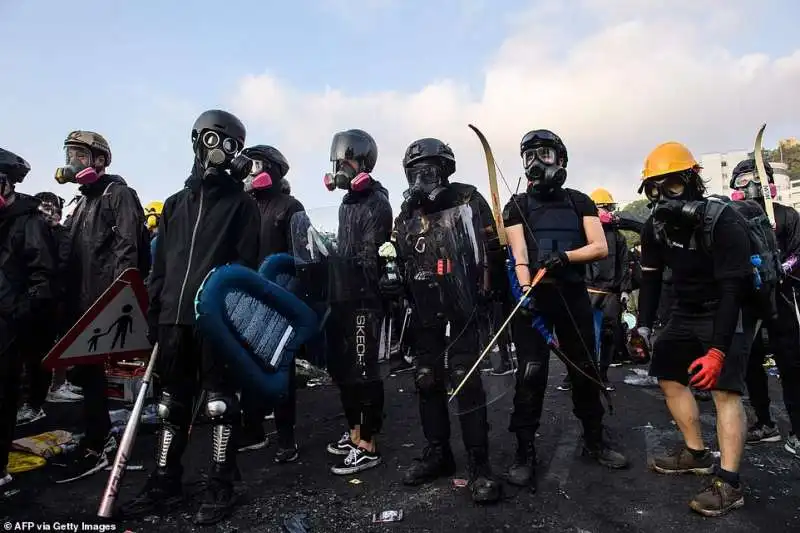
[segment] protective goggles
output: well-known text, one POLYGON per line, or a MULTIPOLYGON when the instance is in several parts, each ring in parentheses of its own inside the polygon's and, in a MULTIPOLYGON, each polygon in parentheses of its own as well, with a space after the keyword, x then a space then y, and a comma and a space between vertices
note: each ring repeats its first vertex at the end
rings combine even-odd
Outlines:
POLYGON ((557 155, 556 151, 553 147, 545 146, 538 146, 540 147, 531 148, 523 151, 522 156, 523 164, 526 169, 533 164, 536 159, 546 165, 554 165, 557 161, 557 155))
POLYGON ((201 141, 204 147, 210 150, 212 149, 219 148, 228 155, 236 155, 241 149, 237 140, 229 137, 221 138, 220 134, 214 131, 207 131, 201 136, 201 141))
POLYGON ((655 201, 661 198, 674 199, 681 197, 685 190, 686 184, 683 178, 677 175, 674 175, 658 180, 649 180, 644 183, 642 188, 648 199, 655 201))

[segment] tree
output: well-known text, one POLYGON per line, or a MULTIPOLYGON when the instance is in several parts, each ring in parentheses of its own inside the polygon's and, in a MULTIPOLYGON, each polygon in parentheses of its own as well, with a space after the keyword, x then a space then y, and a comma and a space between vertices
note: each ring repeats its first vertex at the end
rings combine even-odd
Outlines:
MULTIPOLYGON (((650 210, 648 207, 649 199, 641 199, 632 202, 623 207, 621 211, 628 213, 643 220, 647 219, 650 214, 650 210)), ((632 248, 640 244, 640 236, 638 233, 631 231, 623 230, 621 232, 625 238, 628 248, 632 248)))
POLYGON ((789 176, 791 180, 800 179, 800 143, 795 139, 791 138, 779 141, 779 146, 775 150, 769 151, 769 161, 782 162, 787 163, 789 176))

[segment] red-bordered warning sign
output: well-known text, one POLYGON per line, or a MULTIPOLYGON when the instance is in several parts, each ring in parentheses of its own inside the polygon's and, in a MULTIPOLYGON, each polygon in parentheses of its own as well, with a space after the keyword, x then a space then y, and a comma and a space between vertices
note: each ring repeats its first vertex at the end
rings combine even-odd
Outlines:
POLYGON ((52 369, 76 365, 99 363, 112 359, 147 357, 153 348, 147 339, 147 324, 146 315, 148 304, 147 292, 139 271, 135 269, 128 269, 122 273, 43 359, 43 368, 52 369))

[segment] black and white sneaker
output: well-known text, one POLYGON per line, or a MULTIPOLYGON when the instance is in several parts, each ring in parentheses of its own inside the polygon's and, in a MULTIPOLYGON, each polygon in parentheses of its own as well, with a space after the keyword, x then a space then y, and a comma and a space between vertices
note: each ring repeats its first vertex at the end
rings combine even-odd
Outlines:
POLYGON ((63 476, 56 483, 60 484, 72 482, 92 475, 104 469, 109 463, 107 452, 103 450, 99 452, 85 448, 79 448, 75 455, 74 460, 66 466, 66 470, 63 476))
POLYGON ((328 444, 327 449, 328 453, 335 455, 344 456, 349 455, 351 451, 358 446, 351 440, 349 432, 344 432, 339 440, 328 444))
POLYGON ((273 458, 274 463, 279 464, 284 464, 294 462, 298 459, 299 455, 298 452, 298 448, 296 444, 292 444, 291 446, 285 447, 281 446, 280 445, 273 458))
POLYGON ((332 467, 331 472, 336 475, 349 475, 369 469, 379 465, 382 461, 380 454, 377 451, 373 452, 368 451, 360 447, 355 447, 350 452, 346 458, 339 464, 332 467))

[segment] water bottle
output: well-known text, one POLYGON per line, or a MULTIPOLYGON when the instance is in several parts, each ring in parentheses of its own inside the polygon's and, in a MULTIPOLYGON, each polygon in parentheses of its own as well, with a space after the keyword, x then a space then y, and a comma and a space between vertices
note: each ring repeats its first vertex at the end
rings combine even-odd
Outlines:
POLYGON ((386 272, 387 278, 391 281, 397 281, 399 278, 397 265, 394 259, 387 259, 386 266, 386 272))
POLYGON ((762 280, 758 268, 762 265, 762 261, 760 255, 752 255, 750 258, 751 265, 753 265, 754 285, 755 289, 760 289, 762 285, 762 280))

